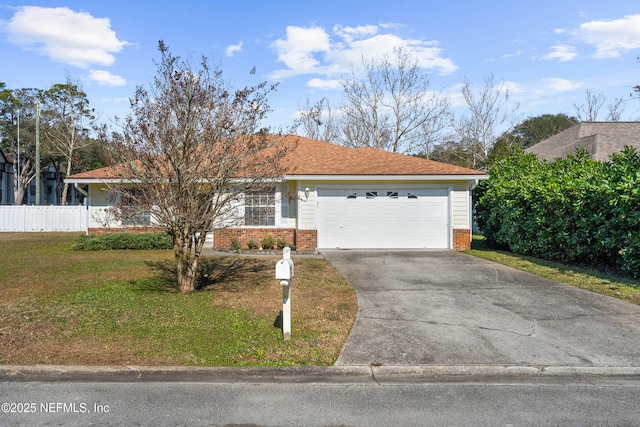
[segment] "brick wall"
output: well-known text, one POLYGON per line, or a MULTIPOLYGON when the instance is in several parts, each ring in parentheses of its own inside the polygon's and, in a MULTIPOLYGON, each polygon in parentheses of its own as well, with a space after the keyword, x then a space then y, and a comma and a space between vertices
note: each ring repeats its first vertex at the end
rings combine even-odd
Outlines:
POLYGON ((471 249, 471 230, 467 229, 453 229, 453 246, 456 251, 463 251, 471 249))
POLYGON ((214 248, 226 250, 230 248, 232 240, 237 238, 239 249, 247 249, 248 241, 252 240, 260 247, 262 239, 268 234, 271 234, 276 242, 280 238, 284 237, 288 244, 295 244, 297 252, 315 252, 317 247, 317 230, 297 230, 293 228, 266 228, 231 228, 215 229, 213 234, 214 248))
POLYGON ((313 252, 317 251, 317 230, 296 230, 296 247, 298 251, 309 252, 313 252))

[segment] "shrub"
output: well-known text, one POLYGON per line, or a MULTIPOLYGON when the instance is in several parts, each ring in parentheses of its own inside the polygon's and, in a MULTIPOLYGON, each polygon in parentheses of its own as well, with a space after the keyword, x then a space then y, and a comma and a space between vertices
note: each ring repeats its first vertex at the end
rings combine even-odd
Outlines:
POLYGON ((249 241, 248 239, 247 245, 248 249, 252 250, 253 249, 257 249, 258 247, 257 243, 252 239, 250 239, 249 241))
POLYGON ((609 162, 597 162, 588 157, 587 151, 579 151, 573 156, 552 162, 540 161, 533 155, 520 152, 492 166, 489 172, 490 178, 479 185, 474 193, 477 223, 491 246, 506 248, 515 253, 531 255, 545 259, 578 262, 591 262, 619 266, 628 273, 636 277, 640 276, 640 154, 628 146, 623 152, 612 155, 609 162))
POLYGON ((274 238, 272 234, 270 234, 270 233, 263 237, 261 242, 262 244, 262 248, 265 249, 273 249, 276 243, 274 238))
POLYGON ((234 237, 234 238, 231 239, 230 250, 231 251, 235 252, 239 251, 240 247, 238 239, 234 237))
POLYGON ((281 250, 288 246, 288 244, 287 239, 283 236, 284 237, 279 237, 277 240, 277 247, 280 251, 281 250))
POLYGON ((171 249, 173 246, 171 238, 168 234, 163 232, 143 233, 133 233, 123 232, 121 233, 108 233, 101 235, 83 235, 79 236, 74 247, 75 250, 93 251, 104 250, 144 250, 171 249))

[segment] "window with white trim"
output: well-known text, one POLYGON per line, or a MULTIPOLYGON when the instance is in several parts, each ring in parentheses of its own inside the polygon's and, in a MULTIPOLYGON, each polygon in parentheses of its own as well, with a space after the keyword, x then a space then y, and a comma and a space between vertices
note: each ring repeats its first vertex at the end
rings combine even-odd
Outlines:
POLYGON ((121 220, 121 225, 126 226, 147 226, 151 225, 151 212, 138 206, 136 200, 141 199, 141 189, 135 188, 122 189, 122 193, 112 193, 109 197, 113 201, 109 203, 117 206, 121 220))
POLYGON ((275 226, 275 220, 276 201, 275 192, 275 187, 271 187, 265 189, 253 191, 245 193, 244 202, 244 221, 246 226, 275 226))

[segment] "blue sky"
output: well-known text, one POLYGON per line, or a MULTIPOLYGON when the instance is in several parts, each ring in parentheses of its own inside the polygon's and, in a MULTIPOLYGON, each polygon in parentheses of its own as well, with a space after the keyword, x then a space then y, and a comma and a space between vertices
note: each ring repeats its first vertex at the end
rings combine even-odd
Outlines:
POLYGON ((314 101, 326 96, 335 106, 342 95, 336 82, 364 55, 371 57, 386 54, 396 45, 410 48, 429 74, 430 88, 450 95, 454 106, 460 104, 459 88, 465 79, 480 86, 490 73, 509 88, 512 99, 520 103, 518 119, 546 113, 576 114, 574 105, 585 103, 585 91, 604 94, 609 105, 617 98, 625 99, 624 121, 640 119, 640 100, 630 98, 631 88, 640 83, 640 3, 636 0, 521 0, 377 1, 326 0, 319 2, 264 0, 206 1, 42 1, 29 3, 0 0, 0 79, 10 88, 35 87, 44 89, 64 81, 66 73, 79 80, 102 121, 107 122, 115 115, 123 117, 128 111, 128 97, 133 96, 136 85, 147 85, 154 77, 158 40, 163 39, 174 55, 198 59, 202 54, 221 65, 225 76, 240 87, 263 80, 280 82, 277 94, 272 98, 269 124, 287 126, 307 97, 314 101), (256 66, 257 74, 249 77, 251 67, 256 66))

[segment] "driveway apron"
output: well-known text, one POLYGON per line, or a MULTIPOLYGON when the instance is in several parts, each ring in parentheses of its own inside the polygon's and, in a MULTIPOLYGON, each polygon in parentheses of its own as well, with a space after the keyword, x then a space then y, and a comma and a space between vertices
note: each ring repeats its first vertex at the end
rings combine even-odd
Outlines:
POLYGON ((640 367, 640 306, 581 290, 472 256, 451 251, 384 251, 330 250, 322 253, 355 288, 359 305, 357 320, 336 364, 341 365, 381 364, 386 365, 461 365, 472 364, 542 366, 615 367, 640 367))

